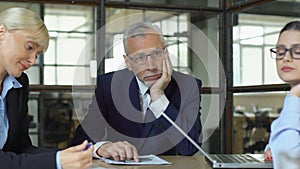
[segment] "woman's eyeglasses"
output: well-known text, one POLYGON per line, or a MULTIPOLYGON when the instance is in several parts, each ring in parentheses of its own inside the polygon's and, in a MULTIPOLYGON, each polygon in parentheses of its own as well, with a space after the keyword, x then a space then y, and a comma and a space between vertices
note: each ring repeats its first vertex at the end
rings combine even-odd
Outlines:
POLYGON ((295 59, 300 59, 300 45, 298 46, 294 46, 290 48, 280 47, 280 46, 273 48, 270 49, 271 54, 271 58, 276 59, 278 59, 279 60, 284 58, 286 54, 286 52, 289 52, 292 58, 295 59))

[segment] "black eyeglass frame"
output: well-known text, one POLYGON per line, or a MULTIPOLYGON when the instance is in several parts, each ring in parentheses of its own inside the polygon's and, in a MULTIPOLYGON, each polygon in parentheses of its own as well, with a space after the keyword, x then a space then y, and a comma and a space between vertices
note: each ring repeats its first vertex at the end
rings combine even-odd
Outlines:
POLYGON ((298 46, 294 46, 290 48, 280 47, 281 46, 275 47, 270 49, 271 58, 273 59, 280 60, 284 58, 286 54, 286 52, 289 52, 292 58, 295 59, 300 59, 300 49, 300 45, 296 45, 298 46), (277 54, 277 49, 279 48, 286 50, 284 51, 285 52, 280 55, 277 54), (296 49, 299 48, 299 52, 296 52, 293 50, 296 49), (299 55, 299 57, 294 57, 295 52, 298 55, 299 55), (274 56, 275 53, 275 58, 274 56), (278 57, 279 56, 281 57, 278 57))

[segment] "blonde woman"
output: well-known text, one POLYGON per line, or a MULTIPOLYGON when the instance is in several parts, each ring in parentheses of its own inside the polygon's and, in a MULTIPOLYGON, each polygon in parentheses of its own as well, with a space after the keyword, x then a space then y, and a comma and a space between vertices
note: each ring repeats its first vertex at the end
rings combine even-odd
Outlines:
POLYGON ((35 64, 39 55, 47 50, 49 42, 49 36, 48 31, 42 20, 32 11, 22 8, 10 8, 0 13, 0 101, 0 168, 11 169, 73 169, 79 169, 88 168, 92 163, 92 156, 93 146, 87 150, 83 151, 88 144, 86 140, 81 144, 61 151, 45 149, 41 149, 33 146, 28 134, 28 128, 27 113, 28 107, 27 105, 29 89, 29 83, 27 75, 23 72, 35 64))

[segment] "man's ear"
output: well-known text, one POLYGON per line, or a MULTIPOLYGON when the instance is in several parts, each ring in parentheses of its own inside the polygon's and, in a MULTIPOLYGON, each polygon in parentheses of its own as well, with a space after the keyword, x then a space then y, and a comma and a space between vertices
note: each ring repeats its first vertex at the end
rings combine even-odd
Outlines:
POLYGON ((6 35, 7 28, 2 24, 0 24, 0 40, 3 40, 4 38, 5 33, 6 35))
POLYGON ((131 64, 129 61, 127 56, 125 55, 123 55, 123 57, 125 61, 126 67, 127 65, 128 70, 132 71, 131 64))

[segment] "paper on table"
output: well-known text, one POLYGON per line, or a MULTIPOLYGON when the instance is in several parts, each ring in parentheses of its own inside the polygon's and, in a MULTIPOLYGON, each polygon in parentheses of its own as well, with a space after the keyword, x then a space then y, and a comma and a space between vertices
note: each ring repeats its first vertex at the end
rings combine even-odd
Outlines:
POLYGON ((171 163, 162 159, 155 155, 150 154, 152 155, 139 156, 139 162, 136 162, 132 160, 118 161, 117 161, 110 159, 104 158, 100 158, 100 160, 104 161, 106 163, 110 164, 127 165, 160 165, 171 164, 171 163))

